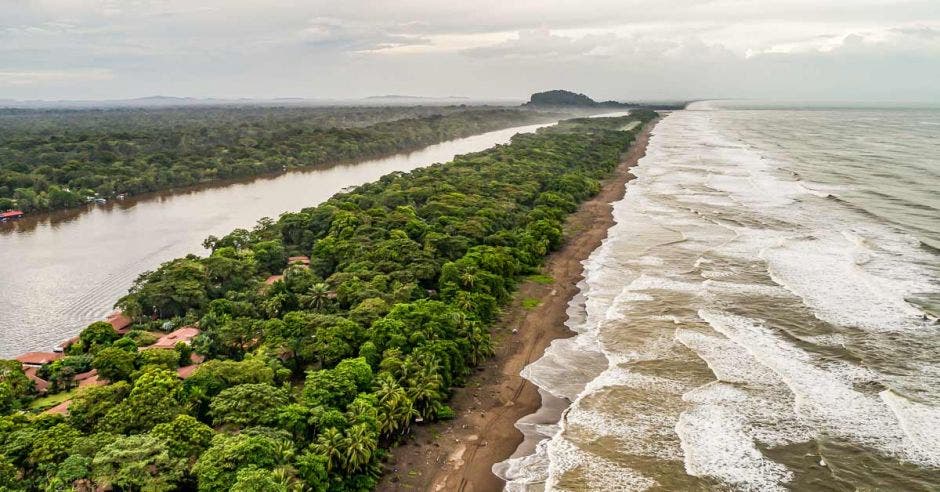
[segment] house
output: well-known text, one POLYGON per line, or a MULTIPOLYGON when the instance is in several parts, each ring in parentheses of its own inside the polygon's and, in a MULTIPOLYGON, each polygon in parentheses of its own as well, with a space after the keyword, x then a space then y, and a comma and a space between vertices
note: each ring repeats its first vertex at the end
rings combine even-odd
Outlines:
POLYGON ((84 388, 94 386, 106 385, 106 380, 100 379, 96 369, 91 370, 74 376, 73 380, 77 383, 79 388, 84 388))
POLYGON ((24 373, 28 378, 34 382, 34 388, 39 394, 43 394, 47 393, 50 383, 43 379, 38 376, 38 367, 33 367, 27 366, 23 368, 24 373))
POLYGON ((278 281, 282 280, 284 277, 284 275, 272 275, 265 280, 265 285, 271 285, 278 281))
POLYGON ((196 370, 199 366, 195 364, 192 365, 181 367, 177 369, 177 374, 180 379, 186 379, 190 377, 196 370))
POLYGON ((52 350, 58 353, 65 352, 71 346, 79 341, 80 337, 77 335, 61 343, 52 350))
POLYGON ((191 326, 184 326, 159 338, 157 342, 147 347, 141 347, 140 350, 157 348, 164 349, 173 349, 177 343, 182 342, 189 345, 195 337, 199 335, 200 331, 198 328, 191 326))
POLYGON ((65 400, 57 405, 48 409, 43 412, 45 414, 53 414, 66 415, 68 412, 68 408, 71 403, 71 400, 65 400))
POLYGON ((38 368, 43 366, 63 357, 63 353, 47 352, 29 352, 16 357, 16 358, 22 365, 34 367, 38 368))
POLYGON ((106 317, 106 321, 112 325, 117 333, 122 334, 122 335, 127 333, 132 322, 131 318, 125 315, 120 311, 115 311, 106 317))
POLYGON ((10 211, 0 213, 0 221, 12 220, 21 218, 25 213, 19 210, 12 210, 10 211))

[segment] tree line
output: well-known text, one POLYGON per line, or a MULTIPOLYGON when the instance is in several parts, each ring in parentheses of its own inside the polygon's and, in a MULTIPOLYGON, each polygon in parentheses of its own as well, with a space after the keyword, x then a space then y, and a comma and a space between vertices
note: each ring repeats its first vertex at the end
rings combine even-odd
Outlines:
POLYGON ((7 415, 0 420, 0 488, 39 490, 113 488, 121 490, 298 490, 331 491, 372 490, 378 482, 387 449, 406 438, 412 425, 455 417, 447 399, 494 350, 489 331, 522 276, 537 272, 545 256, 563 244, 563 220, 600 189, 600 180, 609 175, 641 130, 621 131, 631 120, 650 121, 656 113, 638 110, 626 117, 569 120, 533 134, 517 134, 510 143, 408 173, 394 173, 314 206, 204 241, 211 254, 178 258, 140 276, 118 305, 135 319, 134 330, 120 338, 104 323, 89 325, 54 371, 70 365, 96 368, 111 384, 77 392, 66 416, 21 412, 32 396, 28 381, 16 364, 0 365, 0 404, 7 415), (190 346, 179 345, 173 350, 138 350, 161 325, 181 326, 194 323, 203 331, 190 346), (208 359, 183 381, 174 370, 191 360, 190 350, 208 359), (308 255, 311 264, 288 264, 289 256, 308 255), (283 273, 283 278, 268 285, 268 276, 283 273))
POLYGON ((433 143, 548 118, 544 113, 506 109, 457 107, 347 108, 292 108, 224 107, 214 108, 54 111, 0 110, 0 211, 16 208, 28 212, 78 207, 93 199, 137 194, 341 161, 363 159, 419 148, 433 143))

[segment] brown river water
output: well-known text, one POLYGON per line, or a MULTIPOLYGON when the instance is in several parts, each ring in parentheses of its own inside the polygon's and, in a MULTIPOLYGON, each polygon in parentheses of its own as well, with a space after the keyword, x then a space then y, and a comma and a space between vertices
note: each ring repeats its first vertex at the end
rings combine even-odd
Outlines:
POLYGON ((533 132, 543 124, 516 127, 440 143, 414 152, 355 163, 291 172, 279 175, 179 192, 170 192, 113 202, 85 210, 73 210, 0 224, 0 358, 10 358, 27 351, 48 350, 110 312, 114 303, 124 294, 138 275, 168 260, 188 254, 204 254, 202 242, 208 235, 223 235, 236 228, 250 228, 261 217, 276 217, 280 214, 320 203, 345 187, 371 182, 388 173, 409 170, 451 160, 456 155, 483 150, 497 144, 507 143, 513 134, 533 132))

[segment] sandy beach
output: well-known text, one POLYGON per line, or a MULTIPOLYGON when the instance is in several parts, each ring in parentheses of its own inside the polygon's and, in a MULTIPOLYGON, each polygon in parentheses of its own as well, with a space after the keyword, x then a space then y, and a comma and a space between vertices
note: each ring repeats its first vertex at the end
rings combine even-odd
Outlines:
POLYGON ((566 244, 546 260, 543 272, 555 280, 551 283, 523 282, 492 334, 498 352, 472 376, 466 387, 458 389, 450 403, 458 417, 451 421, 417 427, 411 439, 393 450, 386 466, 387 472, 377 490, 491 491, 502 490, 504 482, 492 473, 491 466, 510 457, 523 440, 523 434, 513 426, 521 418, 540 409, 542 401, 537 387, 519 375, 522 368, 539 358, 553 339, 569 337, 573 334, 565 325, 567 304, 578 291, 576 286, 582 277, 582 262, 601 244, 613 222, 611 204, 624 196, 626 183, 633 178, 629 171, 644 154, 654 120, 644 128, 618 168, 603 184, 600 193, 580 206, 579 210, 568 218, 565 226, 566 244))

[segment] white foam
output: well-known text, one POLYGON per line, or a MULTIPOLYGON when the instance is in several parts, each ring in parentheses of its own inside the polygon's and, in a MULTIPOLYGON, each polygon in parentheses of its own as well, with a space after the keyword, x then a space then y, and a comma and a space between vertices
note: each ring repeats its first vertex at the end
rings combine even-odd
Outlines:
POLYGON ((830 323, 875 331, 917 329, 921 326, 917 318, 923 313, 905 301, 905 295, 913 289, 904 282, 876 276, 860 267, 857 260, 856 243, 841 235, 827 234, 821 237, 806 237, 789 239, 761 252, 761 257, 767 260, 773 279, 802 298, 814 311, 819 318, 830 323))
POLYGON ((714 477, 738 489, 751 490, 787 490, 782 484, 792 480, 793 474, 784 466, 765 458, 755 446, 751 437, 744 431, 739 418, 722 405, 701 405, 681 415, 676 426, 676 432, 680 436, 685 458, 686 471, 691 475, 714 477))
POLYGON ((940 466, 940 407, 928 405, 912 401, 902 397, 889 390, 881 391, 880 396, 894 413, 900 422, 902 428, 912 444, 913 452, 921 457, 921 461, 936 466, 940 466))
POLYGON ((859 392, 853 388, 853 383, 869 380, 875 376, 869 370, 841 362, 824 363, 781 339, 759 321, 711 310, 702 310, 699 314, 715 329, 742 347, 762 364, 774 371, 786 384, 796 397, 796 412, 809 424, 827 432, 875 448, 904 460, 919 463, 930 463, 930 459, 919 452, 919 446, 901 431, 898 420, 882 399, 859 392))
POLYGON ((577 490, 601 490, 615 492, 626 492, 643 491, 658 484, 654 481, 634 470, 626 468, 599 456, 585 452, 569 441, 562 439, 554 439, 548 442, 548 453, 552 457, 549 466, 549 475, 546 481, 546 490, 566 490, 559 483, 565 473, 576 468, 581 468, 585 471, 581 475, 584 482, 579 484, 577 490))

